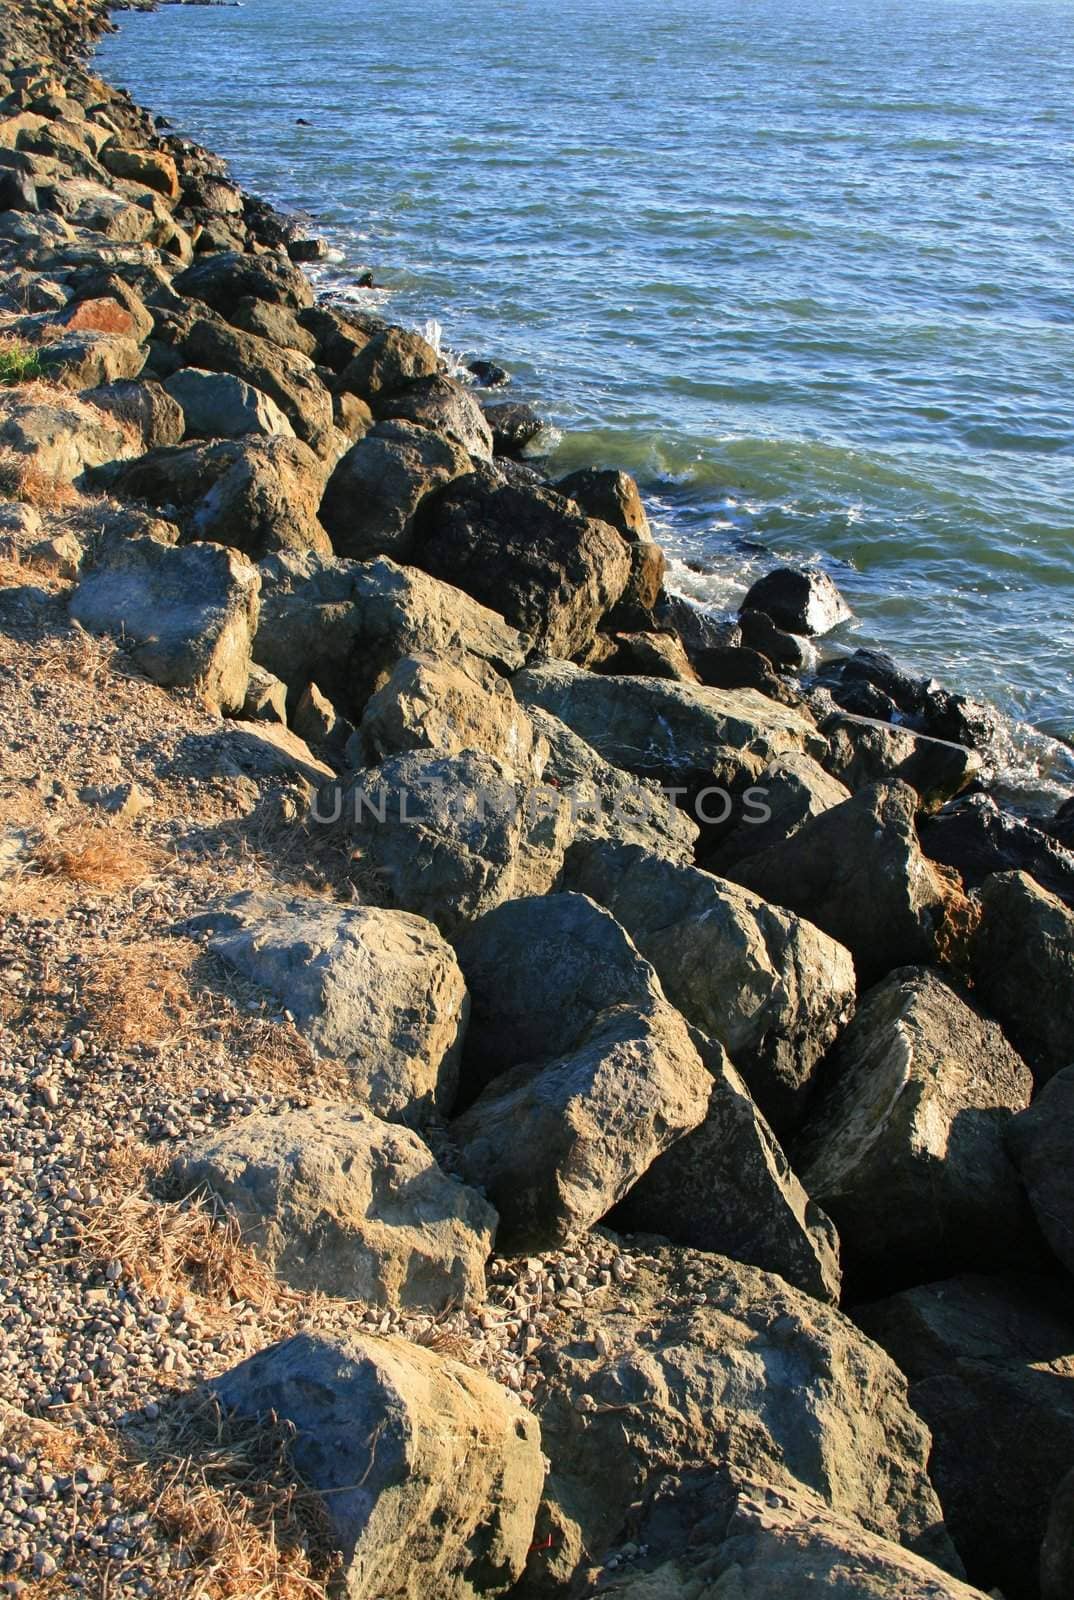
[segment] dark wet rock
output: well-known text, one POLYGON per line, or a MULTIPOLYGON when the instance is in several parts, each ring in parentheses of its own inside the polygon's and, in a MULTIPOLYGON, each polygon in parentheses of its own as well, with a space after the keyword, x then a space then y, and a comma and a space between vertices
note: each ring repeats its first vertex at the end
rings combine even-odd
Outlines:
POLYGON ((494 452, 497 456, 518 457, 537 444, 548 429, 548 423, 530 406, 520 402, 504 402, 485 407, 485 419, 492 432, 494 452))
POLYGON ((1004 810, 990 794, 974 794, 947 805, 934 816, 923 821, 920 830, 923 850, 932 859, 957 870, 968 889, 978 889, 994 872, 1025 871, 1039 883, 1041 888, 1074 905, 1074 852, 1033 822, 1004 810))
POLYGON ((922 1286, 857 1309, 854 1318, 888 1351, 910 1379, 909 1401, 934 1436, 929 1471, 942 1503, 947 1526, 972 1580, 985 1587, 997 1586, 1009 1600, 1038 1600, 1039 1553, 1054 1495, 1074 1459, 1074 1302, 1070 1288, 1046 1279, 1012 1276, 961 1276, 922 1286))
POLYGON ((904 782, 917 791, 924 809, 932 812, 972 785, 981 775, 984 766, 979 755, 966 747, 930 737, 899 726, 838 711, 820 722, 820 729, 829 741, 829 753, 823 765, 852 791, 874 783, 904 782))
POLYGON ((685 1528, 673 1516, 678 1496, 699 1509, 723 1498, 729 1478, 762 1476, 769 1484, 814 1492, 835 1512, 950 1569, 958 1567, 927 1472, 928 1432, 907 1404, 905 1381, 892 1361, 838 1311, 798 1292, 777 1277, 704 1253, 656 1248, 630 1259, 635 1270, 628 1285, 614 1284, 564 1315, 559 1335, 541 1356, 544 1378, 537 1404, 550 1471, 534 1536, 534 1551, 518 1594, 528 1600, 563 1593, 574 1574, 619 1549, 627 1537, 636 1545, 681 1555, 704 1516, 689 1517, 685 1528))
POLYGON ((735 648, 742 643, 741 629, 737 620, 718 616, 695 605, 679 595, 666 593, 660 596, 653 613, 655 625, 671 629, 678 635, 692 660, 696 651, 735 648))
POLYGON ((587 664, 599 671, 620 675, 652 676, 682 682, 698 682, 698 678, 680 641, 674 634, 617 632, 597 634, 597 644, 603 646, 587 664))
POLYGON ((755 582, 743 600, 741 611, 762 611, 780 628, 787 632, 810 636, 827 633, 852 615, 830 577, 818 569, 781 567, 774 570, 755 582))
POLYGON ((1006 872, 987 877, 980 891, 981 919, 971 945, 971 966, 977 990, 1032 1069, 1038 1085, 1069 1064, 1074 1056, 1074 911, 1023 872, 1006 872))
POLYGON ((492 389, 504 387, 510 383, 510 375, 506 369, 494 362, 482 359, 478 359, 469 363, 467 369, 481 387, 492 389))
POLYGON ((795 673, 810 670, 815 662, 815 649, 807 640, 780 627, 762 610, 744 609, 740 616, 739 622, 743 644, 764 656, 778 669, 795 673))
POLYGON ((565 884, 605 905, 655 968, 669 998, 693 1024, 725 1046, 765 1115, 783 1132, 800 1120, 815 1070, 854 1007, 855 977, 850 954, 824 933, 798 917, 768 905, 745 889, 692 867, 663 860, 635 845, 588 842, 572 846, 565 867, 565 884))
POLYGON ((1061 846, 1074 852, 1074 796, 1063 802, 1052 819, 1046 826, 1046 830, 1061 846))
POLYGON ((921 854, 915 827, 917 797, 907 785, 873 785, 807 822, 790 838, 728 868, 728 875, 772 903, 799 912, 852 951, 861 982, 870 985, 897 966, 931 963, 937 959, 953 890, 921 854))
POLYGON ((1004 1141, 1015 1114, 1029 1105, 1032 1075, 995 1025, 927 968, 898 969, 865 996, 826 1069, 827 1089, 792 1146, 792 1157, 809 1194, 835 1221, 844 1248, 844 1269, 872 1285, 917 1282, 963 1270, 1024 1264, 1034 1246, 1028 1211, 1004 1141))
POLYGON ((225 1410, 252 1421, 273 1415, 293 1429, 292 1456, 301 1482, 322 1498, 332 1540, 342 1554, 341 1584, 350 1600, 376 1600, 387 1594, 406 1600, 436 1595, 444 1600, 468 1600, 505 1593, 521 1573, 528 1552, 544 1474, 538 1424, 508 1391, 473 1369, 401 1338, 336 1337, 307 1330, 261 1352, 212 1382, 212 1391, 225 1410))
POLYGON ((519 489, 505 484, 488 468, 456 480, 440 495, 415 530, 413 561, 440 579, 455 584, 529 634, 550 654, 570 656, 588 646, 604 614, 621 596, 631 573, 626 543, 609 525, 581 516, 571 502, 545 489, 519 489))
POLYGON ((1074 1467, 1057 1486, 1050 1505, 1040 1557, 1040 1582, 1041 1600, 1067 1600, 1074 1591, 1074 1467))
POLYGON ((915 679, 901 669, 891 657, 880 651, 859 649, 847 658, 825 663, 819 670, 817 679, 830 688, 836 701, 851 713, 886 720, 900 720, 933 737, 987 752, 995 745, 1001 728, 998 713, 983 704, 944 689, 933 679, 915 679))
POLYGON ((712 687, 727 689, 749 688, 783 703, 794 703, 795 697, 789 692, 766 656, 745 646, 730 647, 719 646, 711 649, 695 649, 690 656, 700 681, 712 687))

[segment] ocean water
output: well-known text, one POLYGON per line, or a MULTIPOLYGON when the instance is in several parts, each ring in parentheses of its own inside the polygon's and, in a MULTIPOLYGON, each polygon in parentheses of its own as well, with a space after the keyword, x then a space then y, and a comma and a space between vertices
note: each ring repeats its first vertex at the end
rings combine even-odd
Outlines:
MULTIPOLYGON (((126 14, 98 52, 100 71, 229 159, 239 182, 309 217, 337 251, 331 273, 345 282, 369 266, 384 289, 357 298, 410 325, 437 319, 451 351, 500 359, 513 373, 513 393, 544 408, 561 431, 560 462, 623 465, 637 474, 683 587, 722 608, 775 559, 818 558, 833 574, 856 613, 831 646, 877 645, 1069 745, 1074 739, 1074 10, 1072 0, 503 0, 492 6, 468 0, 247 0, 242 8, 169 7, 154 15, 126 14)), ((1031 740, 1024 757, 1069 784, 1074 773, 1067 750, 1031 740)))

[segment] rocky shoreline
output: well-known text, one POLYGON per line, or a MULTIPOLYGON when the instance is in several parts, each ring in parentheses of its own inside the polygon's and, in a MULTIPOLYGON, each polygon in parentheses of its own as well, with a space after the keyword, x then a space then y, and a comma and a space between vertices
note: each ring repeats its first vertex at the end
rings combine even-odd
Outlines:
POLYGON ((108 16, 103 0, 19 0, 0 16, 0 1079, 0 1586, 7 1592, 236 1597, 798 1597, 1067 1600, 1074 1591, 1074 1052, 1074 805, 1035 824, 1008 814, 990 791, 995 726, 987 710, 866 650, 815 671, 813 645, 846 611, 822 573, 782 569, 758 581, 735 622, 717 621, 670 593, 637 487, 624 472, 587 469, 555 482, 527 452, 542 422, 485 362, 463 384, 422 337, 317 293, 302 267, 321 247, 80 63, 108 16))

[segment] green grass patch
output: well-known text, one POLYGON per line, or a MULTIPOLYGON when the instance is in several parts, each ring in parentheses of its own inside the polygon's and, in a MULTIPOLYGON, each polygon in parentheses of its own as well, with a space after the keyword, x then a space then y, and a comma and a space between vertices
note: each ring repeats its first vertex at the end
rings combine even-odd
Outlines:
POLYGON ((23 341, 11 338, 0 338, 0 386, 13 386, 40 378, 42 374, 39 351, 23 341))

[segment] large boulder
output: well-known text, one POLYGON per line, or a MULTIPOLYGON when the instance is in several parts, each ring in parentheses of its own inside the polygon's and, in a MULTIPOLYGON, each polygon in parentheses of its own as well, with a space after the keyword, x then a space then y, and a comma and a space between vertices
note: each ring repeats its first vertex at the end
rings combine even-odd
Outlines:
POLYGON ((557 492, 577 503, 586 515, 610 524, 630 542, 646 542, 652 538, 649 522, 635 480, 628 474, 620 470, 587 468, 573 472, 553 485, 557 492))
POLYGON ((697 825, 656 782, 635 778, 610 763, 555 716, 533 704, 526 710, 529 722, 548 750, 543 782, 560 790, 570 810, 572 839, 602 839, 635 844, 674 861, 692 862, 699 830, 697 825))
POLYGON ((989 1600, 983 1593, 901 1546, 867 1530, 854 1518, 833 1512, 817 1494, 744 1478, 729 1484, 724 1500, 681 1494, 666 1510, 657 1554, 648 1547, 640 1561, 632 1548, 626 1560, 615 1556, 583 1594, 583 1600, 706 1600, 989 1600), (670 1542, 678 1533, 679 1549, 670 1542))
POLYGON ((366 758, 371 762, 409 751, 425 749, 451 755, 474 749, 501 759, 521 775, 541 776, 543 762, 535 761, 533 728, 514 698, 509 681, 477 656, 422 653, 401 658, 385 683, 367 702, 359 728, 366 758))
POLYGON ((988 877, 980 892, 981 919, 971 947, 972 972, 979 995, 1033 1070, 1039 1084, 1072 1062, 1074 1051, 1074 910, 1046 891, 1025 872, 1005 872, 988 877))
POLYGON ((826 633, 852 614, 829 576, 816 568, 801 569, 782 567, 773 570, 753 584, 742 603, 742 611, 756 610, 765 613, 781 628, 793 634, 816 635, 826 633))
POLYGON ((718 874, 740 862, 790 838, 813 818, 850 798, 850 790, 828 772, 811 756, 802 752, 792 752, 774 759, 759 775, 754 786, 754 804, 743 808, 743 813, 729 833, 705 854, 704 866, 718 874))
POLYGON ((42 376, 61 387, 77 391, 135 377, 144 369, 146 357, 146 349, 131 336, 90 331, 69 330, 60 337, 40 346, 37 353, 42 376))
POLYGON ((184 430, 187 436, 209 438, 235 438, 253 434, 295 436, 290 422, 276 403, 244 380, 231 374, 186 367, 166 378, 164 387, 180 406, 184 417, 184 430))
POLYGON ((200 926, 216 929, 210 947, 230 966, 274 994, 318 1053, 348 1064, 356 1097, 381 1117, 419 1124, 436 1111, 448 1113, 454 1100, 462 1038, 468 1012, 465 984, 452 950, 429 923, 418 916, 369 906, 341 906, 312 896, 281 896, 246 890, 199 919, 200 926))
POLYGON ((314 294, 308 278, 282 256, 265 254, 250 255, 233 252, 216 252, 202 258, 175 278, 175 290, 184 297, 203 302, 228 317, 244 298, 250 297, 300 310, 314 305, 314 294))
POLYGON ((179 1151, 170 1172, 181 1193, 208 1191, 237 1223, 243 1238, 283 1281, 298 1289, 379 1307, 440 1312, 485 1296, 485 1268, 497 1220, 494 1210, 471 1189, 443 1174, 417 1133, 385 1123, 364 1111, 317 1103, 306 1109, 246 1118, 179 1151))
POLYGON ((456 480, 439 497, 414 532, 414 561, 434 575, 459 586, 478 600, 501 611, 509 622, 533 635, 538 644, 552 655, 571 656, 588 646, 604 613, 620 599, 630 577, 630 561, 623 538, 606 524, 582 516, 572 503, 544 488, 507 485, 490 467, 456 480))
POLYGON ((87 391, 81 395, 82 400, 113 417, 121 427, 135 430, 144 451, 178 444, 183 438, 185 423, 183 409, 162 386, 152 380, 119 380, 87 391))
POLYGON ((851 951, 861 983, 871 984, 898 965, 927 964, 937 959, 953 890, 922 855, 915 828, 917 797, 907 785, 872 786, 808 821, 793 836, 727 869, 728 875, 763 898, 808 918, 851 951))
POLYGON ((298 693, 312 680, 351 716, 359 718, 369 696, 402 657, 417 653, 465 653, 480 658, 501 671, 514 671, 524 662, 529 642, 495 613, 459 591, 415 569, 401 567, 385 557, 369 563, 285 555, 263 564, 264 601, 254 658, 298 693))
MULTIPOLYGON (((892 1361, 839 1312, 801 1294, 774 1276, 705 1253, 663 1249, 626 1258, 634 1273, 564 1314, 556 1338, 541 1354, 543 1377, 537 1407, 551 1468, 520 1600, 563 1593, 578 1569, 599 1561, 625 1538, 659 1552, 678 1495, 703 1505, 709 1493, 723 1502, 729 1477, 761 1477, 775 1488, 808 1489, 838 1514, 945 1567, 958 1567, 927 1472, 929 1433, 907 1404, 906 1382, 892 1361)), ((685 1549, 692 1534, 672 1522, 672 1553, 685 1549)))
POLYGON ((238 711, 244 703, 249 672, 252 640, 257 625, 260 583, 258 570, 237 553, 215 544, 195 543, 180 547, 167 546, 147 537, 109 541, 94 568, 83 578, 70 603, 71 617, 93 633, 115 633, 133 644, 132 659, 149 677, 164 685, 197 687, 224 711, 238 711))
POLYGON ((493 446, 492 434, 480 406, 470 392, 455 380, 441 374, 414 381, 399 394, 378 400, 377 415, 382 418, 400 420, 419 425, 461 449, 476 460, 491 461, 493 446))
POLYGON ((1019 1173, 1037 1221, 1053 1253, 1074 1274, 1074 1065, 1060 1070, 1043 1087, 1031 1106, 1014 1117, 1006 1126, 1007 1147, 1019 1173))
POLYGON ((386 759, 377 767, 363 769, 321 793, 313 818, 335 824, 354 853, 363 887, 370 899, 430 918, 449 938, 468 921, 504 902, 529 893, 545 894, 558 877, 569 836, 569 813, 555 792, 535 787, 533 773, 520 774, 496 757, 471 750, 448 756, 434 750, 420 750, 386 759))
POLYGON ((1074 906, 1074 838, 1065 844, 1044 826, 1003 809, 989 793, 975 793, 958 799, 923 821, 920 830, 922 847, 929 858, 955 869, 968 889, 978 889, 994 873, 1025 871, 1045 890, 1074 906))
POLYGON ((471 1600, 508 1591, 525 1565, 544 1474, 538 1423, 506 1390, 468 1367, 404 1340, 330 1336, 307 1331, 262 1351, 211 1384, 225 1410, 251 1420, 275 1416, 293 1428, 291 1452, 300 1483, 323 1498, 328 1523, 343 1558, 339 1580, 348 1600, 429 1600, 471 1600))
POLYGON ((996 1026, 927 968, 906 968, 894 972, 863 998, 826 1071, 830 1086, 792 1148, 796 1167, 812 1198, 830 1214, 839 1229, 846 1268, 873 1283, 917 1282, 965 1269, 1017 1264, 1026 1254, 1029 1236, 1027 1208, 1003 1141, 1015 1114, 1029 1104, 1032 1076, 996 1026))
POLYGON ((24 398, 17 389, 0 393, 0 446, 17 454, 41 473, 68 482, 78 479, 86 469, 135 454, 138 448, 121 422, 84 398, 59 393, 47 400, 24 398))
POLYGON ((420 335, 393 326, 382 330, 369 339, 342 370, 339 379, 340 387, 354 393, 375 407, 407 389, 412 382, 438 374, 441 364, 436 351, 420 335))
POLYGON ((837 712, 820 722, 821 731, 829 741, 830 751, 825 760, 826 769, 853 791, 875 782, 908 784, 918 793, 924 810, 933 812, 979 778, 984 768, 980 754, 959 744, 931 738, 914 730, 873 719, 837 712))
POLYGON ((703 798, 702 817, 723 819, 727 808, 722 792, 734 793, 756 778, 773 758, 795 750, 821 755, 827 746, 807 716, 775 704, 752 690, 729 691, 653 678, 594 674, 565 662, 550 662, 524 670, 515 680, 516 696, 525 707, 538 706, 556 716, 612 764, 675 789, 695 800, 703 798))
POLYGON ((93 476, 117 495, 145 501, 182 517, 189 537, 231 546, 256 557, 277 550, 309 550, 328 555, 331 543, 316 517, 325 470, 309 447, 296 438, 276 437, 189 444, 152 451, 128 464, 93 476))
POLYGON ((682 1018, 666 1003, 654 973, 611 917, 582 895, 555 895, 515 900, 484 917, 461 941, 461 958, 474 994, 474 1024, 466 1061, 464 1094, 486 1085, 452 1128, 463 1171, 490 1196, 501 1216, 501 1241, 519 1248, 541 1248, 560 1243, 600 1220, 667 1147, 702 1121, 708 1100, 708 1076, 682 1018))
POLYGON ((913 1288, 855 1311, 855 1319, 889 1352, 910 1380, 909 1401, 934 1436, 930 1467, 950 1533, 973 1581, 988 1589, 997 1588, 1010 1600, 1038 1600, 1038 1553, 1046 1531, 1051 1500, 1074 1459, 1074 1297, 1069 1286, 1025 1276, 965 1276, 913 1288))
POLYGON ((760 1107, 782 1135, 800 1121, 816 1068, 854 1007, 855 975, 850 953, 812 924, 766 903, 742 887, 692 867, 668 861, 633 844, 580 843, 570 850, 564 874, 567 886, 590 896, 609 910, 656 969, 669 999, 689 1021, 725 1046, 760 1107))
POLYGON ((182 344, 187 363, 200 369, 232 374, 268 397, 288 419, 297 436, 324 454, 334 437, 332 397, 315 372, 309 359, 294 351, 216 321, 204 318, 194 321, 182 344))
POLYGON ((387 421, 377 424, 340 459, 328 481, 319 512, 338 555, 363 560, 383 553, 404 561, 411 554, 416 513, 427 496, 472 469, 468 453, 459 445, 409 421, 387 421))

